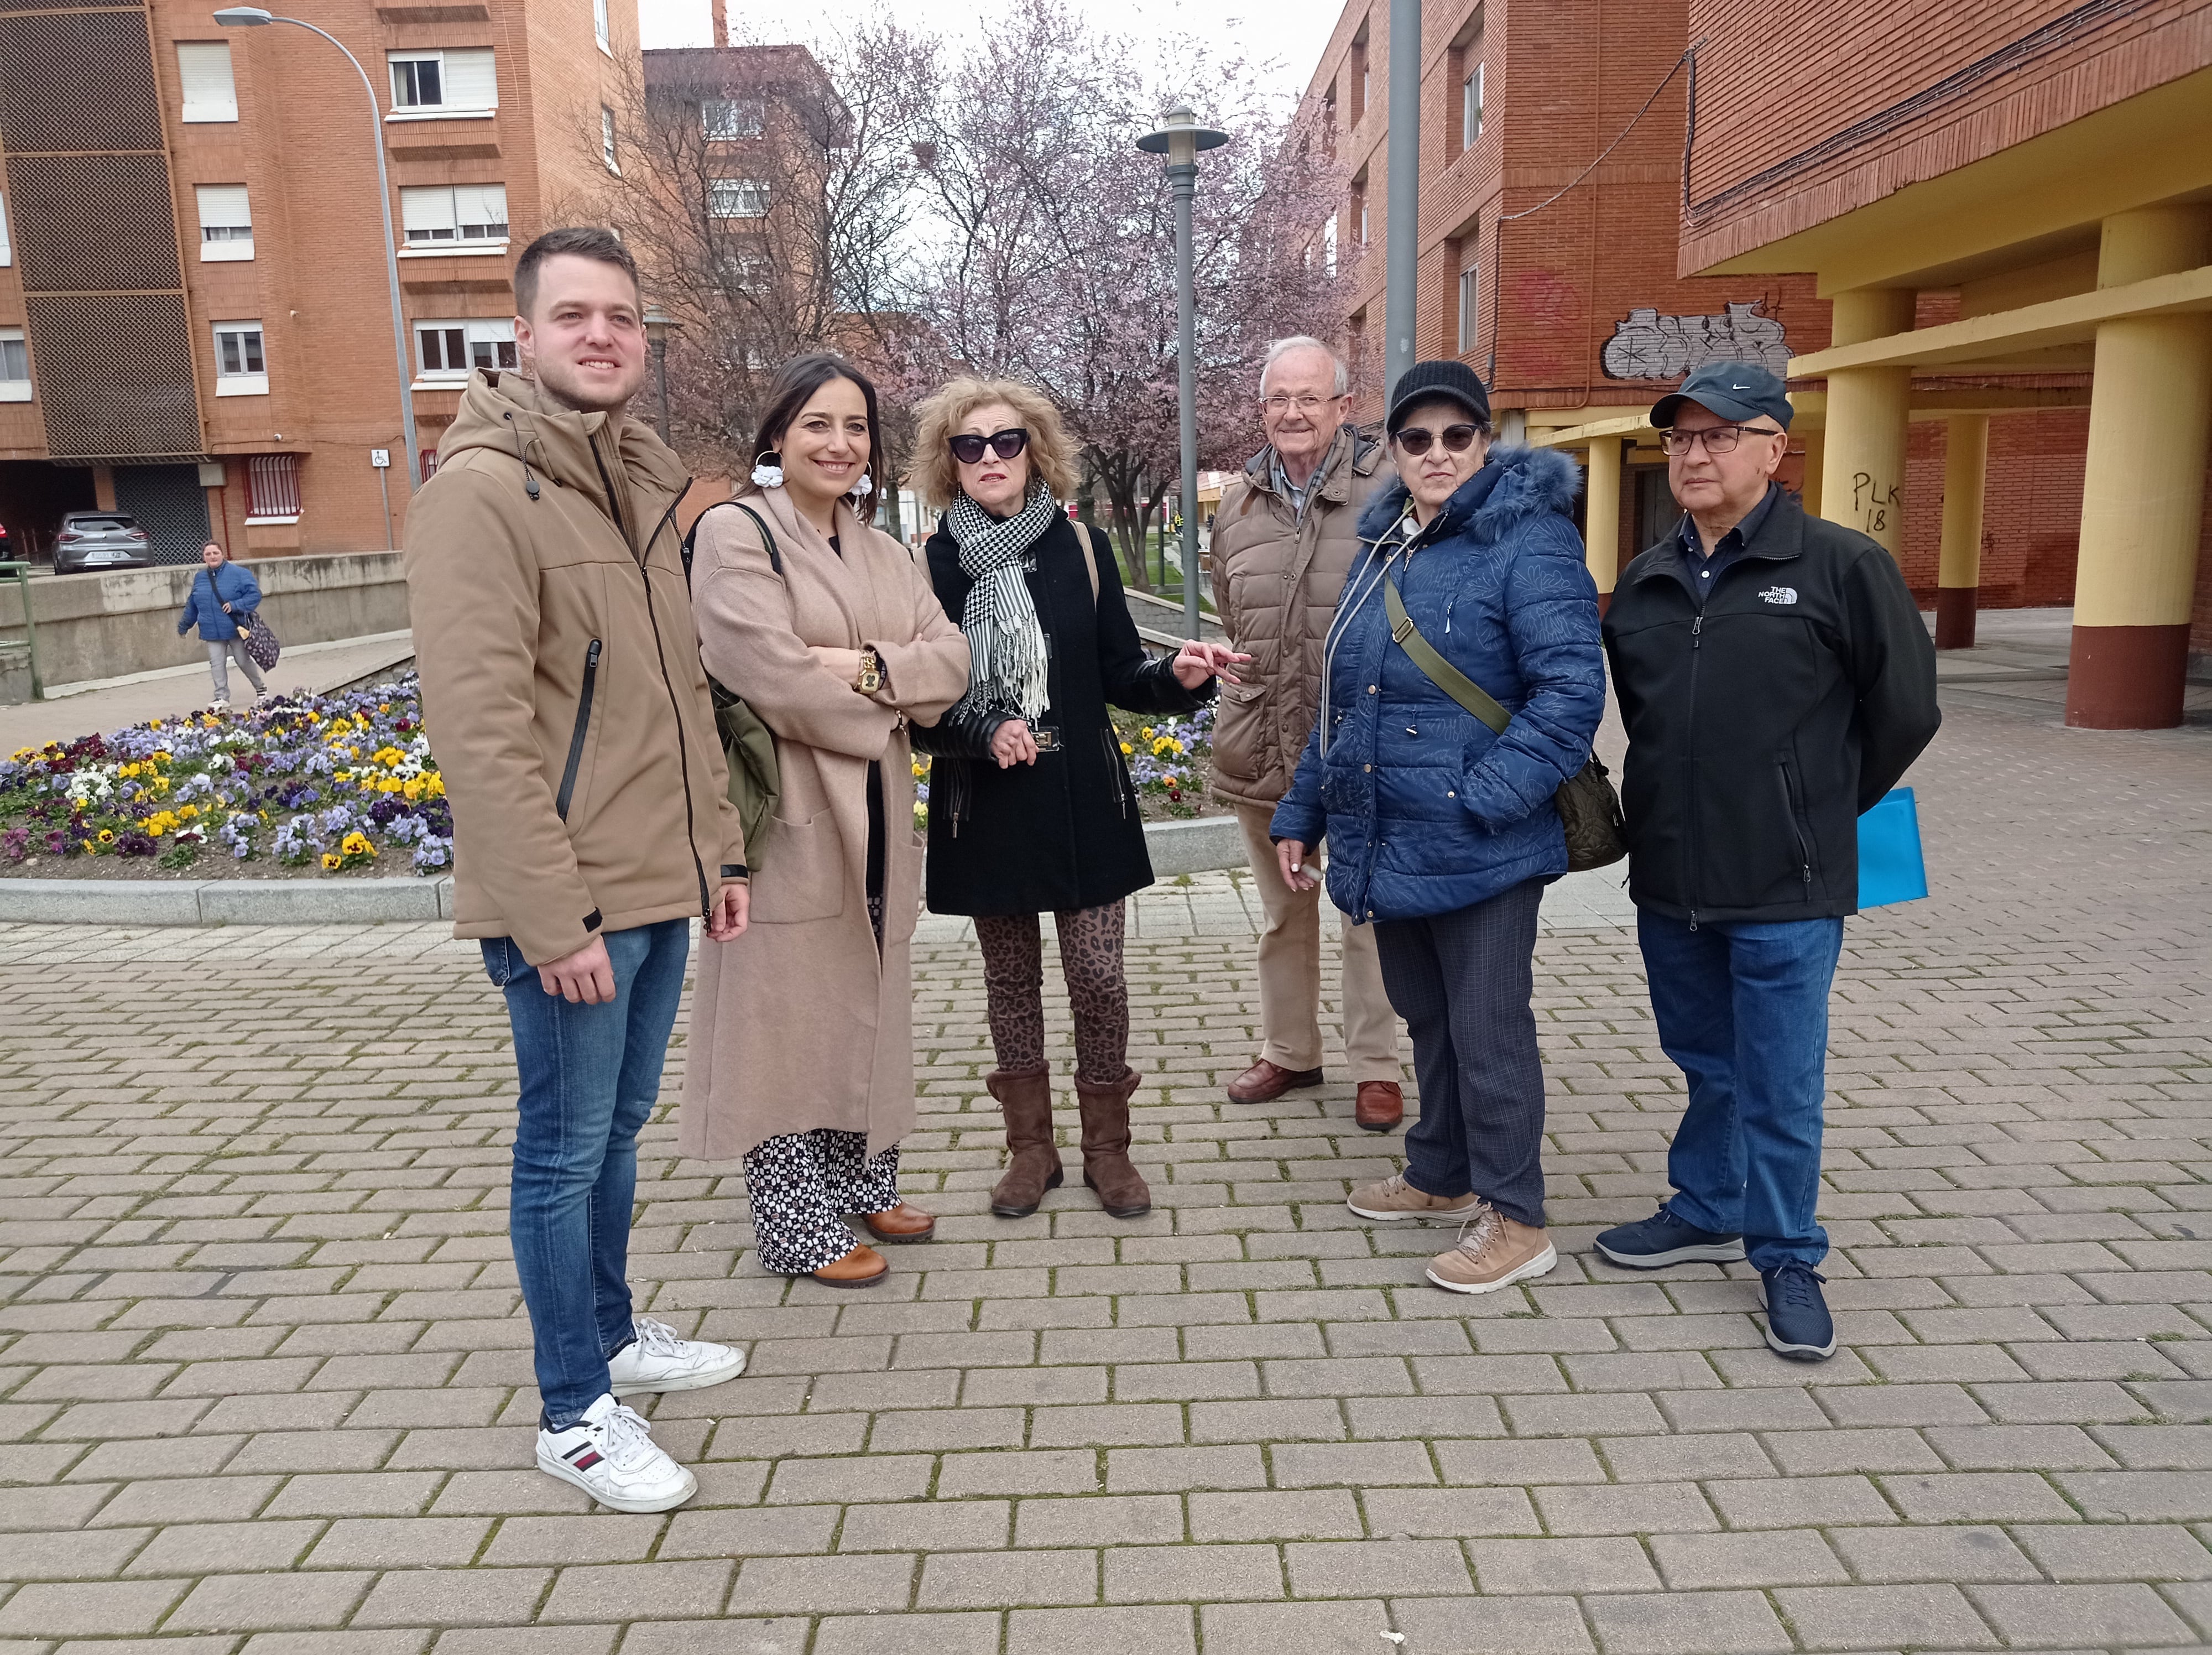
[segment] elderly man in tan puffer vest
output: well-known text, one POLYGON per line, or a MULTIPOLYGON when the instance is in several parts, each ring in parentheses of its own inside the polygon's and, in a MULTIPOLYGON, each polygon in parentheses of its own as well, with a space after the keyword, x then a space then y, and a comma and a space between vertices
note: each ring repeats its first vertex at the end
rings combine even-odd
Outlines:
MULTIPOLYGON (((1346 423, 1350 406, 1344 366, 1322 341, 1301 335, 1272 345, 1260 376, 1260 408, 1267 443, 1224 491, 1215 520, 1209 559, 1216 603, 1234 647, 1253 657, 1239 685, 1224 685, 1214 737, 1214 790, 1235 804, 1267 920, 1259 948, 1263 1047, 1254 1063, 1226 1088, 1232 1102, 1261 1103, 1322 1082, 1320 890, 1289 891, 1278 871, 1268 825, 1316 724, 1324 637, 1357 549, 1356 523, 1376 483, 1380 448, 1346 423)), ((1383 987, 1372 930, 1340 915, 1345 1055, 1357 1087, 1355 1120, 1367 1130, 1390 1131, 1402 1118, 1396 1019, 1383 987)))

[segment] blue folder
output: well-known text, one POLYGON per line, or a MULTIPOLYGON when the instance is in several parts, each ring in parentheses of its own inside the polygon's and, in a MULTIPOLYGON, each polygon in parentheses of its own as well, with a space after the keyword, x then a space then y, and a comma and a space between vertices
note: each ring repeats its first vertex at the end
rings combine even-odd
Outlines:
POLYGON ((1858 819, 1859 879, 1858 907, 1862 910, 1923 898, 1929 895, 1914 792, 1911 788, 1898 788, 1889 792, 1858 819))

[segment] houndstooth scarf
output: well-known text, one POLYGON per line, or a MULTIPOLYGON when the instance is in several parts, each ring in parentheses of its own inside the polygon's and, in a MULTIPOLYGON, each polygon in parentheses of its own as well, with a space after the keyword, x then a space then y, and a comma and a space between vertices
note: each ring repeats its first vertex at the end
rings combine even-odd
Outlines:
POLYGON ((1048 659, 1042 630, 1021 568, 1026 553, 1060 515, 1059 508, 1041 478, 1033 480, 1023 510, 1004 520, 994 519, 964 494, 956 498, 948 513, 949 526, 957 543, 960 564, 973 583, 964 601, 961 624, 972 651, 970 685, 955 712, 972 712, 994 708, 1018 713, 1032 724, 1045 709, 1048 693, 1048 659))

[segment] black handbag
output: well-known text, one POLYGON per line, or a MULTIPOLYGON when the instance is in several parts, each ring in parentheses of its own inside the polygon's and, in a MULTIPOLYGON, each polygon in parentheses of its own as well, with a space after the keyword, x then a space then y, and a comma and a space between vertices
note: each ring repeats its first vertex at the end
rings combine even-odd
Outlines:
POLYGON ((271 669, 277 664, 281 651, 281 642, 261 617, 256 610, 232 615, 235 630, 248 657, 263 670, 271 669))
MULTIPOLYGON (((1593 752, 1582 770, 1559 788, 1553 799, 1564 831, 1571 872, 1581 872, 1613 864, 1627 855, 1624 814, 1607 769, 1593 752)), ((1420 670, 1453 700, 1501 736, 1511 720, 1506 709, 1436 650, 1419 631, 1404 606, 1397 584, 1386 575, 1383 582, 1386 610, 1393 638, 1420 670)))

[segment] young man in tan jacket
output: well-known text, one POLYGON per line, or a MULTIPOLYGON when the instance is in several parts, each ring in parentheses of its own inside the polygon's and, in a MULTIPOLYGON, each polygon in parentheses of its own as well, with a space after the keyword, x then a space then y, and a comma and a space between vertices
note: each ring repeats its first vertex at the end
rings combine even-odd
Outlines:
POLYGON ((742 1371, 742 1354, 633 1315, 625 1269, 639 1130, 656 1101, 696 917, 717 940, 742 933, 747 915, 744 855, 694 630, 674 514, 689 483, 675 455, 625 409, 643 382, 647 356, 635 263, 605 228, 550 230, 523 253, 514 278, 520 372, 477 371, 441 446, 439 470, 411 506, 404 563, 426 717, 455 818, 455 935, 480 940, 488 975, 506 994, 520 1081, 509 1211, 513 1253, 532 1328, 541 1411, 538 1465, 617 1511, 661 1512, 691 1497, 696 1480, 653 1443, 646 1421, 617 1397, 721 1383, 742 1371))
MULTIPOLYGON (((1261 415, 1267 444, 1223 494, 1209 553, 1217 606, 1235 648, 1253 657, 1240 685, 1224 685, 1213 740, 1213 789, 1235 804, 1266 918, 1258 952, 1263 1043, 1258 1059, 1226 1089, 1232 1102, 1259 1103, 1322 1082, 1320 889, 1291 891, 1280 876, 1268 826, 1316 725, 1325 636, 1358 547, 1356 523, 1376 484, 1381 451, 1345 423, 1349 409, 1344 367, 1324 344, 1303 335, 1272 345, 1261 376, 1261 415)), ((1354 1118, 1366 1130, 1389 1131, 1403 1118, 1396 1019, 1383 986, 1372 929, 1340 915, 1346 1056, 1358 1087, 1354 1118)))

